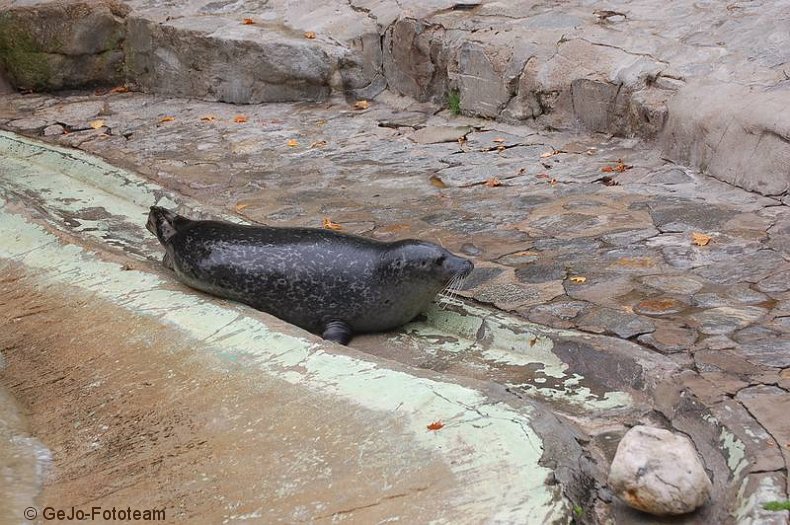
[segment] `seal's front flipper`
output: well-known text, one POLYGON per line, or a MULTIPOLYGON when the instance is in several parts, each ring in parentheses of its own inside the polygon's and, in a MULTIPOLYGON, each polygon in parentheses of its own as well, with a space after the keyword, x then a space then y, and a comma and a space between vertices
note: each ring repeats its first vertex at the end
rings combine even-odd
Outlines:
POLYGON ((346 346, 352 337, 352 330, 345 322, 338 320, 334 320, 327 323, 321 336, 326 340, 336 342, 346 346))
POLYGON ((173 262, 171 257, 169 253, 166 252, 163 258, 162 262, 163 266, 172 270, 175 270, 173 262))

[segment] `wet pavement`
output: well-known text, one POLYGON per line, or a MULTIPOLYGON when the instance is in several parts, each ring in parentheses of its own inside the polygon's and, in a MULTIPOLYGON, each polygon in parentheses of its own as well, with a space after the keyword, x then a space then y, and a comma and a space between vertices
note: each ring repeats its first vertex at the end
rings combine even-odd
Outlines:
MULTIPOLYGON (((555 344, 553 351, 576 373, 595 382, 601 392, 631 390, 638 394, 634 404, 610 405, 596 417, 589 400, 576 407, 567 401, 568 383, 556 401, 535 387, 535 378, 551 381, 550 374, 531 374, 528 364, 499 359, 476 324, 477 350, 458 352, 459 340, 437 332, 431 345, 386 343, 376 337, 359 337, 351 345, 372 355, 435 372, 501 384, 514 396, 540 399, 587 434, 586 448, 600 468, 606 465, 611 440, 636 421, 662 421, 692 437, 712 472, 729 472, 717 495, 737 499, 740 510, 718 503, 718 516, 759 511, 760 500, 748 501, 756 486, 787 487, 786 465, 790 455, 790 430, 784 422, 790 387, 790 208, 780 200, 729 186, 663 159, 658 151, 634 139, 566 132, 548 132, 452 115, 430 106, 386 95, 361 110, 337 98, 318 104, 303 103, 238 106, 130 93, 12 96, 2 98, 0 124, 5 129, 99 155, 205 207, 196 213, 232 215, 255 223, 320 227, 326 217, 347 231, 386 240, 408 237, 427 238, 474 259, 476 268, 460 293, 469 307, 569 332, 577 343, 555 344), (579 343, 584 334, 604 337, 592 346, 579 343), (638 356, 639 368, 626 358, 629 351, 638 356)), ((102 219, 84 215, 60 216, 65 225, 102 219)), ((600 513, 630 520, 627 510, 614 508, 600 513)), ((608 505, 603 487, 588 505, 608 505)), ((781 524, 786 512, 765 518, 781 524)))

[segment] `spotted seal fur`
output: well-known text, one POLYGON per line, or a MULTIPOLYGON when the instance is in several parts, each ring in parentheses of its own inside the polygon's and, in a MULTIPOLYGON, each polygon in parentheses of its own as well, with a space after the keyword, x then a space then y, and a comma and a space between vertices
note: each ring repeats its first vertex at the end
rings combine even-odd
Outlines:
POLYGON ((161 207, 153 206, 149 214, 147 228, 156 235, 166 251, 163 263, 174 270, 178 279, 191 287, 215 295, 244 303, 341 344, 347 344, 353 334, 387 331, 408 322, 425 309, 438 293, 467 276, 473 269, 472 262, 456 255, 433 243, 416 240, 384 242, 324 229, 253 226, 206 220, 192 220, 161 207))

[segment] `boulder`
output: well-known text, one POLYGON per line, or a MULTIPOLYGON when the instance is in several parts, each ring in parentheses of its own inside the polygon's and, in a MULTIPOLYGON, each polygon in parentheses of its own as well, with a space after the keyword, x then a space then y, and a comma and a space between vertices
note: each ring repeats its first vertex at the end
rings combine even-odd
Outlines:
POLYGON ((656 515, 677 515, 694 511, 708 500, 712 486, 694 446, 687 437, 666 430, 644 426, 635 426, 626 433, 620 442, 610 468, 608 482, 614 494, 633 508, 656 515))

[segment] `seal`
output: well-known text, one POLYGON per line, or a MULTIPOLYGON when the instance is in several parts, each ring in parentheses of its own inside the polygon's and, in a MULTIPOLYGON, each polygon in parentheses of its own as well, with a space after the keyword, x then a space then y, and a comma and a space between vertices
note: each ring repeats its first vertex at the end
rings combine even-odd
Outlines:
POLYGON ((348 344, 353 334, 387 331, 409 322, 427 307, 437 294, 456 285, 472 271, 473 263, 433 243, 416 240, 384 242, 324 229, 253 226, 206 220, 192 220, 161 207, 152 206, 146 227, 156 235, 167 252, 162 263, 173 270, 179 280, 191 287, 210 294, 244 303, 338 343, 348 344))

